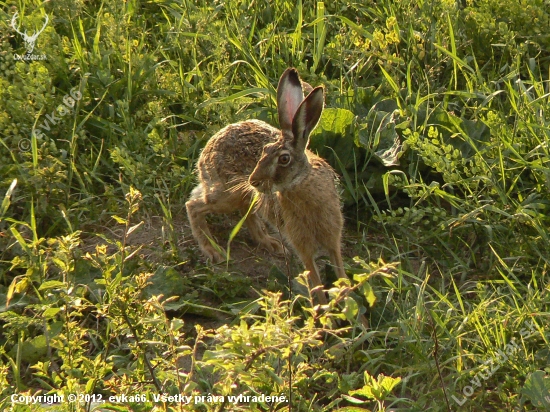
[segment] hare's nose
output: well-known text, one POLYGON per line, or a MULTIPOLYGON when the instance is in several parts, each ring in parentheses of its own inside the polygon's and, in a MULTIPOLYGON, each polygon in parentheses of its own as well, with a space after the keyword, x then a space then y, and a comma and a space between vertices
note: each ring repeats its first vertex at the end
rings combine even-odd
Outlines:
POLYGON ((254 187, 257 188, 261 183, 261 181, 259 180, 253 179, 249 179, 249 183, 254 187))

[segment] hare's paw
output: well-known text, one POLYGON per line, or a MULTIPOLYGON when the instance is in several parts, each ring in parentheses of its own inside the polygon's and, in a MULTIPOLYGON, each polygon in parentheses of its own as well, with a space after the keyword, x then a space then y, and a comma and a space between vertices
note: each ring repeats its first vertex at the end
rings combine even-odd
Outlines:
POLYGON ((202 244, 201 249, 205 257, 215 264, 225 261, 225 257, 217 250, 212 245, 208 244, 209 245, 203 245, 202 244))
POLYGON ((281 255, 284 254, 284 249, 282 244, 281 241, 271 236, 267 235, 262 239, 262 246, 266 249, 271 253, 277 254, 281 255))

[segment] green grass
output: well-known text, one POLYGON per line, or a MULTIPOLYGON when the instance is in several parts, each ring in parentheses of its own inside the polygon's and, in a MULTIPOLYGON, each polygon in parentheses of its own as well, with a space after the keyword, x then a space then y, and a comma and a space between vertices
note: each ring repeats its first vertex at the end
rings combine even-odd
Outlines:
POLYGON ((12 404, 11 395, 81 394, 82 403, 63 402, 56 410, 91 410, 99 399, 113 410, 287 410, 300 411, 549 410, 550 404, 549 350, 550 172, 550 16, 547 1, 535 0, 505 4, 498 0, 369 2, 261 1, 65 1, 40 1, 0 2, 0 404, 1 410, 42 410, 42 405, 12 404), (248 245, 236 219, 232 226, 220 217, 211 225, 227 229, 217 240, 231 238, 231 261, 219 268, 203 264, 187 227, 184 203, 195 183, 193 168, 205 141, 225 124, 256 117, 276 125, 275 88, 280 74, 292 65, 309 84, 326 86, 326 109, 309 145, 332 164, 341 177, 346 222, 345 261, 350 283, 337 282, 330 288, 331 304, 316 308, 306 281, 295 262, 271 261, 248 245), (38 37, 34 53, 47 54, 47 61, 15 61, 13 55, 24 51, 24 41, 9 25, 17 9, 19 31, 35 32, 48 14, 50 22, 38 37), (356 320, 365 311, 372 329, 365 331, 356 320), (58 108, 78 91, 72 110, 58 108), (191 397, 179 404, 168 396, 191 397), (259 396, 279 396, 270 404, 259 396))

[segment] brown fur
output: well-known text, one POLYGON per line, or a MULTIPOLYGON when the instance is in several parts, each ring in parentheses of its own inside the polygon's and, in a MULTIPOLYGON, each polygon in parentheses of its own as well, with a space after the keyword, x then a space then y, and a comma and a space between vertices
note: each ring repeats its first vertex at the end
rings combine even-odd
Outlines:
MULTIPOLYGON (((208 239, 212 237, 205 218, 207 214, 216 213, 230 213, 236 211, 247 212, 253 197, 254 189, 248 185, 248 177, 257 164, 264 146, 268 143, 275 141, 280 135, 280 131, 263 122, 256 120, 252 120, 230 125, 221 130, 210 139, 200 156, 197 165, 199 184, 193 191, 190 199, 186 204, 187 212, 193 234, 205 256, 215 262, 223 261, 223 256, 214 248, 208 239)), ((267 234, 264 226, 257 213, 253 212, 248 217, 246 222, 252 237, 271 252, 281 252, 282 248, 278 241, 267 234)))
MULTIPOLYGON (((193 234, 204 254, 214 262, 224 259, 209 242, 211 235, 204 217, 210 213, 227 213, 238 210, 245 214, 255 193, 261 193, 259 206, 249 215, 246 221, 252 237, 269 251, 280 252, 283 246, 266 231, 263 220, 277 227, 292 246, 304 264, 315 287, 323 285, 314 259, 320 250, 327 251, 338 276, 346 279, 340 250, 343 221, 336 182, 336 174, 327 162, 307 149, 309 135, 320 118, 324 100, 322 87, 312 89, 305 99, 297 72, 289 68, 281 77, 278 87, 278 100, 279 122, 284 130, 278 130, 259 120, 253 120, 229 125, 211 138, 202 152, 197 165, 199 182, 186 205, 193 234)), ((317 298, 322 303, 326 303, 326 298, 322 290, 317 290, 317 298)))

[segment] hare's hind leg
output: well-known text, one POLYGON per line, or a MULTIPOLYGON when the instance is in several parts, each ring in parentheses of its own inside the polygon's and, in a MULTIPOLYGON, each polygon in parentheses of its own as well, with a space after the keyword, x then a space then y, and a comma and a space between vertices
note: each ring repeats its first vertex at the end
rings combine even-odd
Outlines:
POLYGON ((224 258, 215 248, 209 240, 213 238, 206 222, 206 215, 217 213, 229 213, 237 209, 233 196, 229 196, 222 185, 216 185, 210 188, 206 192, 203 184, 201 182, 191 193, 191 198, 184 204, 187 210, 187 214, 193 235, 197 242, 203 254, 214 263, 222 262, 224 258))
MULTIPOLYGON (((349 279, 345 272, 343 265, 343 262, 339 248, 329 250, 330 259, 336 273, 339 278, 345 279, 349 279)), ((363 326, 367 329, 369 328, 369 323, 365 316, 362 314, 359 315, 359 319, 363 326)))
POLYGON ((207 258, 216 263, 223 261, 223 257, 212 245, 209 239, 213 239, 206 220, 206 214, 215 213, 215 209, 213 208, 211 203, 208 202, 205 194, 203 185, 200 184, 192 191, 190 199, 186 203, 186 209, 192 233, 198 244, 200 249, 207 258))
MULTIPOLYGON (((283 248, 281 242, 277 239, 268 234, 265 226, 263 222, 256 212, 254 212, 249 214, 246 220, 247 226, 249 230, 250 234, 255 242, 266 249, 271 253, 283 254, 283 248)), ((243 214, 246 214, 246 210, 242 210, 243 214)))
POLYGON ((312 254, 307 256, 300 256, 301 259, 306 269, 309 273, 309 277, 314 288, 321 286, 315 293, 316 297, 318 301, 321 305, 326 305, 328 302, 325 294, 322 287, 323 285, 320 275, 319 271, 312 254))
POLYGON ((298 236, 293 236, 294 238, 292 241, 296 253, 304 265, 306 270, 309 272, 308 274, 311 284, 314 288, 320 287, 315 293, 318 303, 325 305, 328 303, 324 292, 322 288, 323 284, 321 279, 319 270, 315 262, 314 255, 315 257, 315 250, 312 246, 312 242, 309 242, 307 238, 298 236))
POLYGON ((333 268, 338 278, 349 279, 345 272, 343 265, 343 261, 342 259, 340 249, 336 248, 337 249, 329 250, 329 254, 330 260, 333 266, 333 268))

